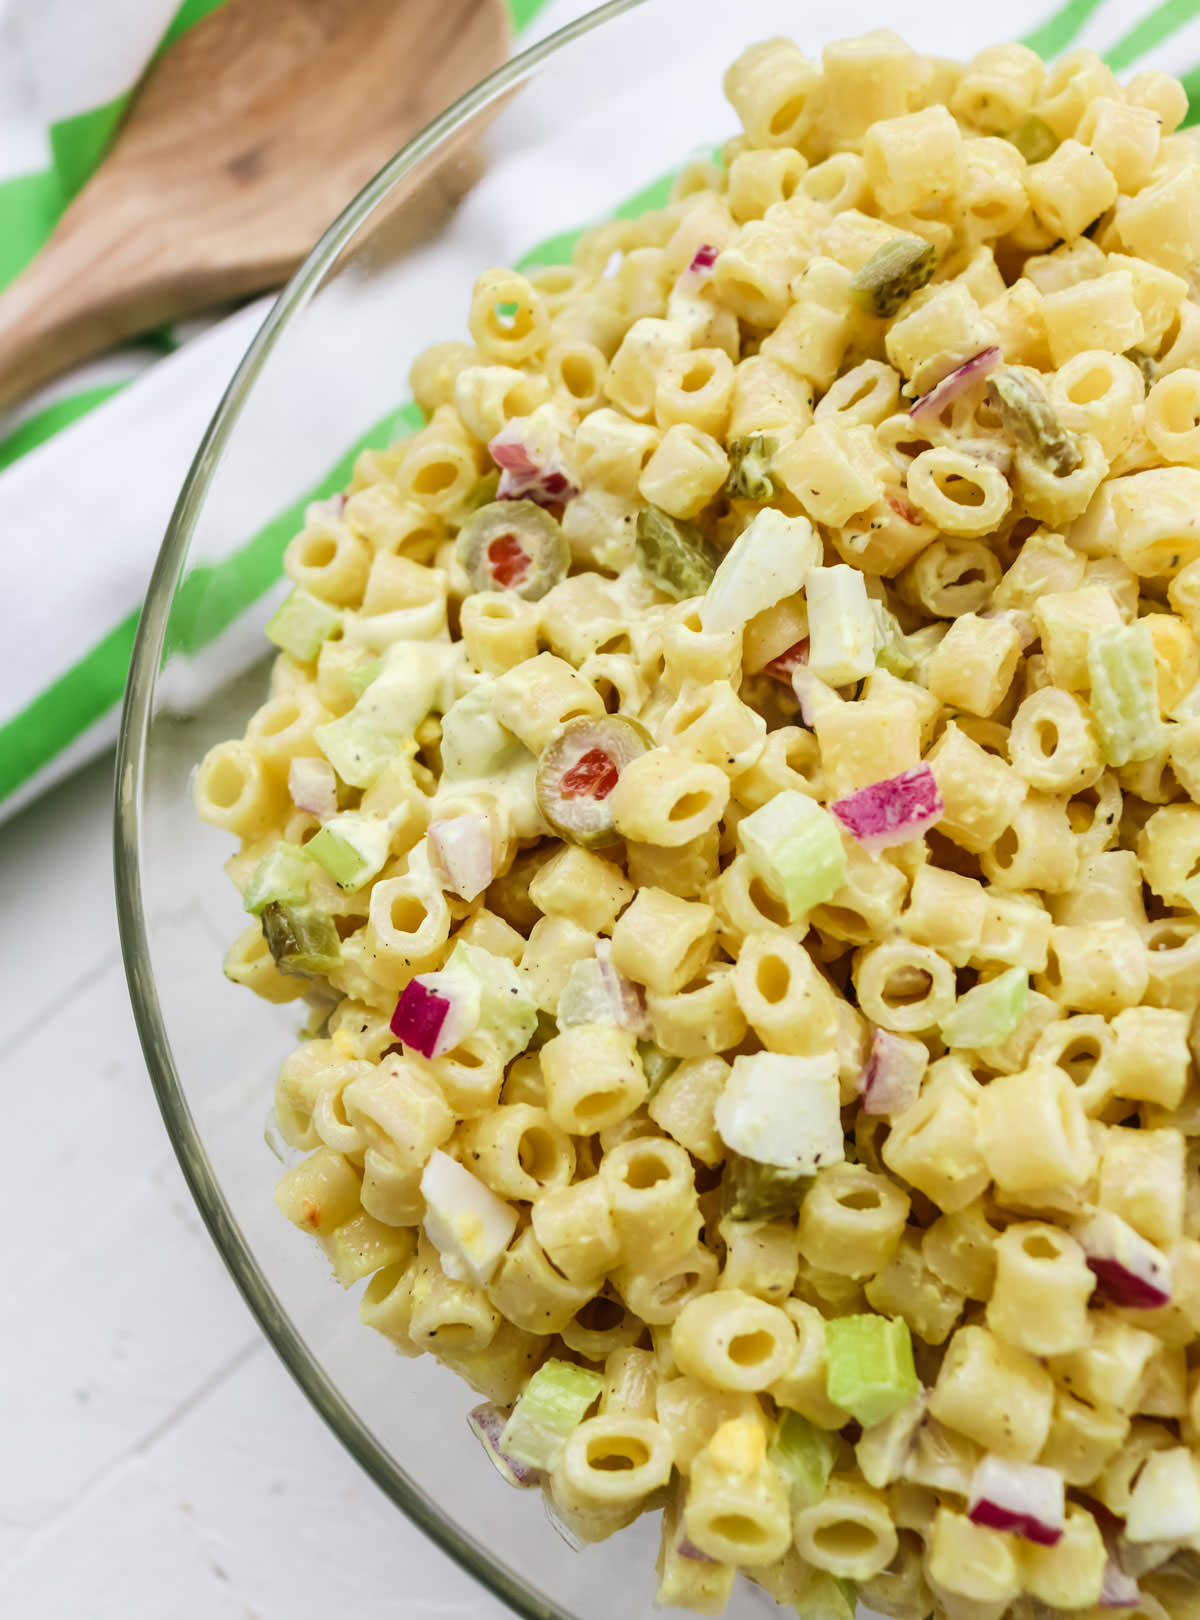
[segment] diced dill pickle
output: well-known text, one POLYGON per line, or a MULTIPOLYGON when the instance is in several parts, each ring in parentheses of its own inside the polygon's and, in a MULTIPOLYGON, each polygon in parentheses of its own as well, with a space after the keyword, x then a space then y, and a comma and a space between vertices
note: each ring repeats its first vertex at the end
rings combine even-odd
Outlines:
POLYGON ((918 237, 899 237, 885 243, 856 271, 849 284, 850 296, 865 312, 879 318, 892 317, 910 296, 929 282, 936 268, 937 254, 932 244, 918 237))
POLYGON ((678 1066, 681 1060, 662 1051, 654 1042, 647 1040, 638 1040, 637 1049, 649 1087, 648 1098, 652 1098, 678 1066))
POLYGON ((1044 162, 1054 153, 1060 143, 1050 126, 1036 114, 1030 114, 1005 138, 1015 146, 1029 164, 1044 162))
POLYGON ((456 554, 475 590, 508 590, 527 601, 537 601, 565 577, 571 558, 567 542, 558 523, 544 510, 531 501, 493 501, 474 512, 463 525, 456 540, 456 554))
POLYGON ((738 1155, 732 1155, 726 1160, 721 1185, 723 1214, 734 1220, 770 1220, 795 1213, 814 1178, 808 1175, 797 1175, 793 1170, 761 1163, 738 1155))
POLYGON ((652 740, 643 727, 618 715, 595 718, 581 718, 568 722, 541 752, 536 775, 536 801, 545 820, 558 836, 587 848, 602 847, 618 840, 607 801, 624 767, 652 746, 652 740))
POLYGON ((636 555, 639 565, 658 587, 677 601, 704 594, 713 578, 719 558, 695 524, 674 519, 657 507, 650 504, 639 513, 636 528, 636 555))
POLYGON ((1158 379, 1158 365, 1154 357, 1142 350, 1131 350, 1126 352, 1124 357, 1134 363, 1141 372, 1146 390, 1150 389, 1158 379))
POLYGON ((762 434, 754 434, 732 440, 728 446, 731 468, 724 487, 726 493, 735 498, 743 498, 762 503, 769 501, 775 496, 775 485, 771 472, 772 459, 779 447, 777 438, 762 434))
POLYGON ((340 962, 340 943, 336 928, 329 914, 314 905, 292 906, 273 901, 263 909, 261 920, 265 939, 278 969, 283 973, 307 976, 325 974, 335 969, 340 962))
POLYGON ((500 471, 493 469, 478 479, 465 496, 456 518, 460 526, 473 514, 484 506, 495 502, 500 481, 500 471))
POLYGON ((988 400, 1000 417, 1004 428, 1014 440, 1051 468, 1057 476, 1066 476, 1081 465, 1082 456, 1074 437, 1063 428, 1050 402, 1039 385, 1026 373, 1006 369, 993 371, 988 381, 988 400))

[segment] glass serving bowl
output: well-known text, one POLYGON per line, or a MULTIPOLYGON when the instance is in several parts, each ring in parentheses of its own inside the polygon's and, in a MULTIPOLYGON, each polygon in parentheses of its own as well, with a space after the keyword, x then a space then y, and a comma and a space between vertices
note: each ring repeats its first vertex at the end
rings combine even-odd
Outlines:
MULTIPOLYGON (((657 1523, 648 1516, 611 1541, 575 1552, 545 1519, 539 1493, 510 1491, 495 1474, 463 1419, 479 1397, 430 1359, 400 1361, 335 1285, 323 1256, 276 1212, 269 1112, 275 1074, 301 1022, 295 1007, 271 1007, 224 980, 221 956, 246 923, 236 892, 221 872, 231 841, 195 818, 189 793, 192 769, 213 741, 239 733, 266 691, 264 624, 280 597, 279 558, 309 498, 341 488, 359 445, 386 443, 403 424, 408 364, 428 342, 462 334, 474 278, 487 266, 545 262, 569 261, 571 230, 625 208, 637 213, 665 199, 664 179, 738 131, 721 89, 723 70, 749 42, 784 32, 815 56, 827 41, 890 25, 920 49, 963 58, 1000 36, 1017 37, 1045 17, 1048 0, 1013 0, 1001 18, 957 0, 843 0, 835 7, 785 0, 615 0, 526 52, 447 111, 393 160, 333 225, 272 308, 220 405, 183 489, 153 575, 134 653, 119 756, 116 841, 118 903, 129 986, 149 1070, 178 1157, 209 1230, 262 1329, 320 1415, 393 1501, 458 1561, 523 1615, 561 1619, 642 1615, 653 1604, 657 1523)), ((730 1605, 734 1617, 770 1600, 743 1582, 730 1605)))

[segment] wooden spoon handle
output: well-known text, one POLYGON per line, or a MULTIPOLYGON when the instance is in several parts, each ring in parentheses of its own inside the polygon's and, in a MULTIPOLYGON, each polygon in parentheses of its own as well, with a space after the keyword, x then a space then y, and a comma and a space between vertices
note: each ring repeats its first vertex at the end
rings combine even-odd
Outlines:
MULTIPOLYGON (((334 217, 391 155, 448 103, 506 59, 510 40, 505 0, 227 0, 183 36, 150 71, 108 157, 68 208, 43 251, 0 298, 0 408, 94 352, 171 319, 282 284, 334 217)), ((432 184, 401 188, 425 222, 461 194, 468 168, 457 140, 448 150, 432 184)))
POLYGON ((183 266, 151 279, 144 272, 155 251, 138 222, 123 220, 118 206, 109 212, 91 210, 78 222, 69 208, 54 235, 31 266, 0 299, 0 408, 14 401, 83 360, 163 322, 282 283, 295 265, 293 260, 281 258, 277 264, 230 265, 222 276, 209 264, 190 280, 183 266))

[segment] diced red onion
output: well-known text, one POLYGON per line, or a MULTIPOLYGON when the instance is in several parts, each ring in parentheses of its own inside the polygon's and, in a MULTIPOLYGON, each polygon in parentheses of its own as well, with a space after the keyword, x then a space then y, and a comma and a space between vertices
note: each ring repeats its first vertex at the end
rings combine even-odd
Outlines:
POLYGON ((613 1013, 613 1021, 618 1027, 632 1032, 647 1039, 652 1034, 642 988, 624 976, 611 962, 611 942, 602 938, 596 945, 596 958, 600 972, 600 978, 613 1013))
POLYGON ((1030 615, 1019 609, 998 609, 984 608, 978 614, 979 618, 1004 620, 1010 623, 1018 633, 1022 652, 1026 652, 1038 638, 1038 631, 1030 615))
POLYGON ((993 346, 981 351, 953 370, 924 395, 919 398, 909 411, 910 420, 917 422, 934 418, 949 404, 959 397, 975 382, 990 373, 1000 362, 1002 357, 1000 347, 993 346))
POLYGON ((1013 456, 1012 445, 1002 440, 979 438, 961 441, 956 444, 956 448, 973 460, 993 466, 1006 475, 1011 471, 1013 456))
POLYGON ((564 505, 581 492, 569 470, 553 425, 547 418, 535 416, 511 419, 489 443, 488 449, 494 463, 502 469, 496 499, 525 499, 545 507, 564 505))
POLYGON ((514 426, 510 424, 489 442, 489 452, 498 467, 519 477, 535 477, 539 472, 539 465, 522 439, 514 437, 506 438, 514 426))
POLYGON ((509 1415, 507 1410, 487 1401, 468 1413, 467 1421, 472 1431, 480 1441, 493 1465, 509 1484, 521 1489, 527 1489, 538 1485, 543 1477, 541 1471, 511 1457, 502 1451, 499 1443, 509 1415))
POLYGON ((987 1454, 977 1466, 971 1480, 968 1501, 968 1516, 976 1525, 1014 1533, 1037 1545, 1055 1546, 1063 1534, 1065 1511, 1064 1479, 1056 1470, 1029 1463, 1016 1462, 987 1454))
POLYGON ((1104 1571, 1099 1606, 1108 1609, 1137 1608, 1142 1600, 1137 1581, 1122 1570, 1110 1553, 1104 1571))
POLYGON ((1097 1278, 1097 1291, 1114 1304, 1137 1309, 1154 1309, 1169 1303, 1172 1296, 1169 1263, 1166 1257, 1116 1214, 1101 1211, 1071 1228, 1072 1234, 1084 1250, 1088 1266, 1097 1278))
POLYGON ((488 817, 477 812, 432 822, 428 829, 429 852, 434 870, 449 890, 466 900, 473 900, 489 886, 494 874, 493 845, 488 817))
POLYGON ((890 1032, 877 1028, 873 1032, 870 1052, 859 1082, 859 1089, 864 1113, 871 1115, 894 1115, 913 1105, 918 1098, 925 1065, 919 1060, 912 1043, 890 1032))
POLYGON ((390 1023, 391 1030, 403 1044, 427 1058, 435 1058, 457 1046, 472 1030, 469 1007, 463 995, 461 978, 453 973, 439 972, 419 976, 410 981, 401 994, 390 1023))
POLYGON ((641 1037, 649 1037, 651 1031, 642 991, 637 985, 623 976, 611 963, 609 941, 602 940, 597 943, 596 955, 576 965, 560 998, 558 1020, 563 1027, 588 1023, 610 1024, 632 1032, 641 1037))
POLYGON ((290 762, 288 776, 289 795, 296 807, 322 818, 336 815, 338 807, 336 774, 331 764, 323 758, 309 757, 296 757, 290 762))
POLYGON ((914 526, 921 524, 923 520, 921 512, 913 504, 904 493, 894 489, 889 489, 884 496, 885 502, 895 515, 903 521, 914 526))
POLYGON ((830 804, 831 811, 862 846, 872 852, 919 837, 944 814, 944 804, 931 768, 924 763, 900 774, 860 789, 830 804))
POLYGON ((689 265, 689 271, 695 274, 710 271, 715 263, 718 256, 718 250, 713 244, 701 243, 697 248, 689 265))
POLYGON ((808 664, 810 644, 809 638, 805 637, 768 662, 763 668, 764 673, 787 685, 792 685, 795 668, 808 664))
POLYGON ((337 493, 324 499, 310 503, 306 510, 306 521, 310 523, 319 521, 332 522, 338 521, 343 514, 347 498, 344 493, 337 493))

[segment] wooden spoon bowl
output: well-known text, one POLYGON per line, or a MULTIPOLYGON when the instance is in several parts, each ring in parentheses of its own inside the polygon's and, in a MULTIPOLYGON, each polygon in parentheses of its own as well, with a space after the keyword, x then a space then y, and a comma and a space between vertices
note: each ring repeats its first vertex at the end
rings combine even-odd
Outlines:
POLYGON ((80 360, 159 323, 277 286, 293 272, 334 217, 395 152, 447 105, 506 59, 510 42, 505 0, 229 0, 179 39, 151 68, 108 157, 70 205, 44 249, 0 299, 0 407, 11 402, 80 360))

